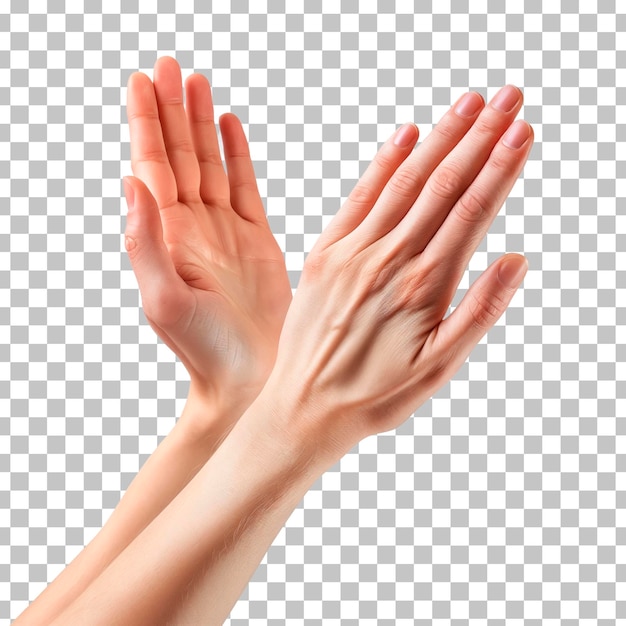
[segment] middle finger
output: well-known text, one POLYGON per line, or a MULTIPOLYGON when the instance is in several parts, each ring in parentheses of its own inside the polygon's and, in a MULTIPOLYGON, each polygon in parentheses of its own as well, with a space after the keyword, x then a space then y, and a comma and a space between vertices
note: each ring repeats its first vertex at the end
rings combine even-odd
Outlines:
POLYGON ((154 68, 154 86, 165 145, 171 166, 175 176, 179 201, 186 203, 191 203, 199 201, 200 175, 199 165, 190 135, 187 119, 183 104, 181 71, 178 64, 172 57, 164 57, 157 61, 154 68))
POLYGON ((383 237, 399 223, 418 197, 432 171, 458 143, 471 127, 485 103, 479 93, 471 92, 465 94, 459 100, 443 117, 421 145, 401 164, 385 186, 372 209, 355 232, 360 242, 368 244, 383 237))
POLYGON ((416 201, 403 219, 389 236, 394 244, 404 242, 404 248, 413 255, 420 253, 439 229, 452 208, 482 169, 499 139, 512 122, 522 106, 522 95, 519 89, 510 84, 501 89, 485 108, 469 131, 458 144, 433 171, 416 201))
POLYGON ((215 121, 211 87, 206 77, 200 74, 193 74, 186 80, 186 100, 188 121, 200 169, 201 178, 200 185, 200 196, 206 205, 229 205, 229 185, 227 176, 223 165, 215 121))

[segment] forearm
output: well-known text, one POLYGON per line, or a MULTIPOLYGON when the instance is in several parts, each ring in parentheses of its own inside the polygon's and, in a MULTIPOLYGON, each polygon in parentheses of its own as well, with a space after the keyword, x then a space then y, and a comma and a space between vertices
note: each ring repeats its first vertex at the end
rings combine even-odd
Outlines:
POLYGON ((311 445, 312 439, 299 437, 281 428, 273 428, 271 416, 264 414, 264 406, 256 402, 239 421, 222 445, 186 487, 156 519, 149 525, 54 624, 150 624, 179 623, 189 600, 202 588, 201 624, 222 624, 273 540, 315 479, 334 462, 311 445))
POLYGON ((73 560, 15 622, 19 626, 48 623, 72 603, 167 505, 187 484, 206 462, 227 434, 240 408, 219 409, 205 402, 200 402, 192 393, 181 416, 170 433, 161 443, 145 463, 126 491, 120 502, 102 529, 77 557, 73 560))
MULTIPOLYGON (((173 604, 164 624, 171 626, 205 625, 222 624, 228 616, 271 545, 291 514, 315 480, 345 452, 336 449, 325 453, 319 445, 320 440, 311 433, 307 434, 299 426, 297 431, 292 430, 292 424, 283 422, 281 426, 274 422, 274 428, 278 428, 278 434, 272 445, 280 444, 277 453, 272 454, 271 449, 266 452, 270 464, 281 458, 282 467, 293 468, 282 478, 279 470, 278 479, 274 481, 275 488, 259 488, 259 503, 253 514, 242 520, 242 526, 228 540, 225 536, 223 548, 198 568, 186 586, 180 599, 173 604), (300 433, 294 437, 287 432, 300 433)), ((267 409, 257 404, 242 420, 253 417, 261 429, 274 418, 267 409)), ((261 454, 263 443, 253 438, 254 454, 261 454)), ((258 459, 259 468, 264 468, 264 455, 258 459)), ((272 481, 267 476, 263 486, 271 485, 272 481)), ((233 444, 240 433, 231 433, 233 444)), ((219 515, 221 510, 215 507, 212 515, 219 515)), ((281 415, 289 421, 288 412, 282 411, 281 415)), ((252 426, 251 434, 259 427, 252 426)), ((235 514, 234 518, 235 527, 238 523, 235 514)))

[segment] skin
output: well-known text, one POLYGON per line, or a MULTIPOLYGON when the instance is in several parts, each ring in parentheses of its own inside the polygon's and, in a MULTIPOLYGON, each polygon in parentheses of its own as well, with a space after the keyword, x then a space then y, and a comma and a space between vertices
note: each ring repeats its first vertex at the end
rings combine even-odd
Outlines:
POLYGON ((263 386, 274 363, 276 344, 292 297, 283 255, 271 232, 257 187, 246 138, 238 118, 228 113, 220 119, 227 171, 223 167, 217 136, 209 83, 204 76, 195 73, 186 80, 186 111, 183 102, 180 68, 174 59, 165 57, 155 63, 153 84, 144 74, 136 73, 129 79, 127 104, 131 141, 131 159, 134 176, 125 181, 130 210, 127 218, 126 247, 141 290, 144 312, 153 329, 184 363, 191 377, 192 394, 200 399, 231 405, 233 394, 241 398, 245 409, 263 386))
POLYGON ((20 625, 48 623, 76 599, 185 486, 211 456, 264 386, 274 362, 279 334, 292 296, 283 256, 269 228, 241 122, 231 113, 219 119, 227 170, 222 165, 209 82, 198 73, 187 78, 185 109, 180 69, 175 60, 167 57, 157 60, 153 81, 138 72, 128 79, 128 108, 133 176, 123 181, 129 209, 124 242, 141 291, 144 314, 155 331, 186 365, 191 381, 189 397, 179 421, 138 473, 102 530, 14 623, 20 625))
POLYGON ((519 90, 508 88, 485 107, 476 100, 476 114, 461 116, 458 108, 449 113, 426 141, 414 152, 417 130, 407 143, 388 141, 307 258, 300 285, 285 320, 273 369, 263 390, 210 459, 170 503, 53 624, 179 624, 190 623, 221 624, 281 527, 313 482, 364 437, 398 427, 413 410, 453 376, 473 348, 505 310, 524 277, 528 263, 519 255, 505 255, 485 270, 450 316, 445 316, 466 265, 519 175, 533 142, 532 129, 523 121, 512 123, 523 102, 519 90))

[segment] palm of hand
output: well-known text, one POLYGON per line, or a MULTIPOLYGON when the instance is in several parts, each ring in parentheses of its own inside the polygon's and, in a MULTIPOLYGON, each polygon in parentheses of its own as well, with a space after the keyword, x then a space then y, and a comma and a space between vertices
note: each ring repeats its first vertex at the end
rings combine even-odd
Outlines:
POLYGON ((235 116, 225 115, 221 123, 228 175, 222 166, 208 82, 197 74, 187 81, 187 110, 183 109, 180 70, 174 59, 165 58, 156 62, 154 86, 146 76, 136 73, 128 82, 128 104, 133 172, 147 184, 147 188, 135 179, 132 185, 133 206, 127 218, 127 247, 139 283, 146 317, 161 339, 181 358, 197 387, 214 392, 258 393, 273 365, 278 339, 292 295, 282 253, 269 228, 257 187, 243 129, 235 116))
POLYGON ((150 321, 165 341, 169 343, 194 376, 209 384, 208 376, 222 372, 222 385, 227 381, 237 386, 261 386, 271 369, 283 321, 291 299, 291 292, 282 253, 268 227, 243 220, 230 207, 223 209, 201 205, 191 207, 180 204, 174 206, 167 217, 162 214, 165 242, 177 273, 188 288, 174 291, 165 308, 150 321))

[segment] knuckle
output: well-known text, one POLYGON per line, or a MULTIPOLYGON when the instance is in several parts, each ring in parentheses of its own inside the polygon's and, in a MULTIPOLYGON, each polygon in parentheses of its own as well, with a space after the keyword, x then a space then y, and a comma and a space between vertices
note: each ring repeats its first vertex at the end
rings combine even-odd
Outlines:
POLYGON ((159 122, 160 120, 157 110, 144 111, 146 110, 137 111, 129 108, 127 114, 127 118, 129 122, 139 121, 144 120, 151 121, 155 121, 159 122))
POLYGON ((307 256, 303 265, 303 276, 310 276, 315 278, 326 272, 324 271, 328 264, 328 254, 327 249, 313 249, 307 256))
POLYGON ((393 152, 385 149, 381 149, 376 155, 374 159, 374 162, 379 169, 383 171, 393 170, 396 166, 397 162, 397 157, 395 158, 393 152))
POLYGON ((496 129, 497 122, 496 118, 492 115, 490 110, 486 109, 479 117, 472 128, 472 135, 476 135, 480 138, 487 138, 494 137, 497 133, 497 127, 496 129))
POLYGON ((200 197, 203 203, 206 205, 216 209, 221 209, 228 211, 232 210, 231 196, 229 192, 224 193, 220 193, 205 185, 200 188, 200 197))
POLYGON ((440 381, 449 377, 450 366, 453 356, 447 351, 444 351, 432 356, 428 363, 428 370, 427 381, 431 384, 438 385, 440 381))
POLYGON ((368 285, 368 292, 375 293, 386 291, 389 295, 389 301, 386 303, 394 310, 401 308, 404 304, 403 300, 406 296, 406 292, 405 287, 398 278, 396 265, 390 257, 384 257, 383 258, 367 262, 363 268, 360 268, 359 274, 363 279, 364 284, 368 285))
POLYGON ((388 183, 390 192, 394 195, 398 195, 402 197, 412 197, 416 195, 423 186, 422 178, 415 171, 407 167, 405 168, 400 168, 394 175, 388 183))
POLYGON ((230 184, 231 191, 236 192, 253 194, 251 193, 258 193, 258 188, 255 180, 238 180, 232 181, 231 179, 230 184))
POLYGON ((472 317, 472 323, 475 329, 485 332, 491 328, 506 308, 506 304, 502 297, 496 293, 488 294, 481 290, 471 294, 468 304, 470 313, 472 317))
POLYGON ((442 384, 449 380, 451 372, 458 360, 455 346, 445 347, 441 346, 436 349, 432 349, 432 343, 429 347, 428 343, 418 352, 414 361, 414 365, 420 370, 420 377, 422 381, 422 385, 429 389, 434 390, 440 388, 442 384))
POLYGON ((228 152, 228 159, 233 161, 238 160, 250 160, 251 156, 250 157, 250 152, 247 144, 241 147, 240 145, 237 149, 233 149, 228 152))
POLYGON ((318 284, 326 283, 330 280, 337 280, 342 276, 350 275, 355 276, 365 269, 361 261, 361 257, 353 251, 352 244, 348 244, 344 240, 332 243, 328 245, 319 240, 306 257, 303 266, 302 278, 318 284))
POLYGON ((370 208, 374 201, 374 192, 366 185, 362 183, 358 183, 351 191, 348 197, 348 201, 355 209, 364 208, 370 208))
POLYGON ((451 143, 455 145, 463 134, 459 129, 459 125, 457 121, 449 118, 444 118, 436 125, 433 131, 446 145, 451 143))
POLYGON ((469 224, 474 225, 482 221, 487 214, 487 211, 485 203, 481 196, 474 191, 466 191, 459 199, 455 205, 454 210, 459 219, 469 224))
POLYGON ((214 114, 211 109, 209 112, 194 112, 192 119, 192 124, 203 126, 207 126, 211 129, 216 127, 214 114))
POLYGON ((503 176, 511 173, 513 169, 510 158, 507 158, 507 154, 500 150, 496 149, 490 156, 487 165, 487 167, 497 172, 498 174, 503 176))
POLYGON ((407 277, 396 281, 395 288, 393 293, 395 306, 399 310, 413 310, 411 311, 424 310, 428 296, 426 290, 422 289, 419 280, 415 280, 411 278, 407 277))
POLYGON ((423 259, 420 265, 420 269, 414 275, 414 283, 420 287, 424 294, 425 301, 423 307, 432 307, 434 301, 433 294, 441 291, 441 286, 449 283, 449 277, 447 269, 441 263, 434 260, 429 260, 423 259))
POLYGON ((176 113, 178 108, 183 105, 183 101, 182 96, 175 95, 166 97, 159 91, 156 89, 154 90, 157 91, 157 99, 159 107, 163 108, 174 109, 176 113))
POLYGON ((171 140, 169 144, 169 148, 171 151, 187 153, 196 153, 192 144, 188 139, 184 138, 185 139, 179 139, 171 140))
POLYGON ((169 165, 169 159, 165 150, 158 148, 160 149, 148 150, 143 150, 140 155, 131 158, 131 165, 135 167, 143 163, 151 164, 152 163, 165 164, 169 165))
POLYGON ((188 205, 196 203, 201 201, 199 186, 195 185, 184 187, 178 188, 178 196, 181 202, 188 205))
POLYGON ((220 154, 213 152, 206 152, 200 156, 200 163, 203 164, 213 166, 223 167, 223 162, 220 154))
POLYGON ((431 192, 436 196, 444 200, 451 200, 456 198, 462 191, 465 186, 464 180, 456 165, 447 164, 439 167, 433 172, 429 181, 429 187, 431 192))

